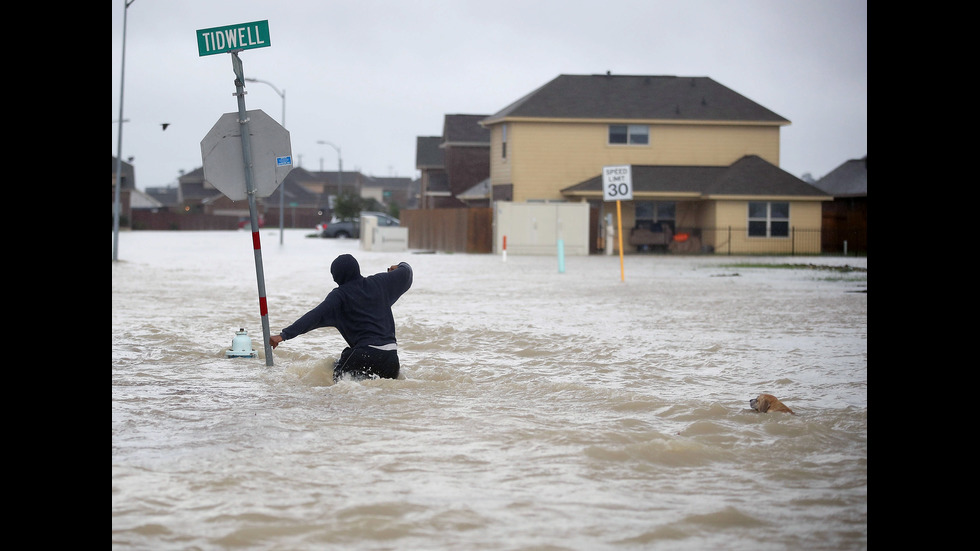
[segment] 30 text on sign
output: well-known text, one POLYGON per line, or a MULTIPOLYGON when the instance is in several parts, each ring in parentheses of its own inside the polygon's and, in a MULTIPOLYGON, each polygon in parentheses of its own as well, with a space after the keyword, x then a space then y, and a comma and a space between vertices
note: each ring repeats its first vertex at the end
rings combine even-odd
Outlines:
POLYGON ((269 25, 267 20, 247 23, 196 30, 199 50, 199 56, 203 56, 229 52, 239 50, 250 49, 270 46, 269 25))
POLYGON ((631 165, 624 165, 620 166, 604 166, 602 172, 603 197, 604 201, 632 200, 632 192, 631 165))

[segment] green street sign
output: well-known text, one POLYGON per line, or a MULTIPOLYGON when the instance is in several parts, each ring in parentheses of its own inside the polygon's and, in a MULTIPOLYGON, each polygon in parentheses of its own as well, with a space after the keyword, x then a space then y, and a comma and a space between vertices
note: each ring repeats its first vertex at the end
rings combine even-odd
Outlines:
POLYGON ((270 46, 270 41, 268 20, 259 21, 221 27, 196 30, 199 52, 199 56, 211 55, 239 50, 266 47, 270 46))

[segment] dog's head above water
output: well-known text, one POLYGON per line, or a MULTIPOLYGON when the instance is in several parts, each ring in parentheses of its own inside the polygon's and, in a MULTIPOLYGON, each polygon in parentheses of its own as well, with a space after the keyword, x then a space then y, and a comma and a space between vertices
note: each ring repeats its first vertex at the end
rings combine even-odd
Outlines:
POLYGON ((757 398, 751 399, 749 402, 751 408, 759 412, 786 412, 791 414, 795 414, 791 409, 782 403, 779 399, 772 395, 768 394, 760 394, 757 398))

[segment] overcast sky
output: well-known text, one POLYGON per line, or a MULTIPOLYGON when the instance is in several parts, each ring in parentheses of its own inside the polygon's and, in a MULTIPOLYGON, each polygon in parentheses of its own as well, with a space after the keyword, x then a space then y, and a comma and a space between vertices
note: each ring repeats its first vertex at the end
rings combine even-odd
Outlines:
MULTIPOLYGON (((440 136, 445 114, 492 114, 561 74, 604 74, 706 76, 792 121, 781 129, 781 168, 794 175, 821 178, 844 162, 867 155, 867 0, 492 0, 132 0, 127 12, 122 157, 134 163, 138 188, 174 185, 181 174, 202 166, 200 142, 223 113, 238 111, 231 54, 199 56, 196 30, 264 20, 268 20, 271 46, 241 51, 244 76, 272 83, 246 82, 246 109, 260 109, 282 124, 283 101, 276 89, 285 93, 285 127, 289 130, 294 165, 311 170, 337 170, 337 150, 317 141, 327 141, 340 148, 344 171, 358 170, 366 175, 416 177, 415 148, 417 136, 440 136)), ((118 151, 124 0, 112 0, 112 156, 118 151)))

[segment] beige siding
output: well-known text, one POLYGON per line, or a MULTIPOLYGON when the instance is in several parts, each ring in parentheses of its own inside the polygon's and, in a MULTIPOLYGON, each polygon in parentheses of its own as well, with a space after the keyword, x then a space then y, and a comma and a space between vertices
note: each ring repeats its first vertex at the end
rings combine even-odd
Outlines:
MULTIPOLYGON (((511 163, 509 157, 512 153, 513 147, 511 143, 507 144, 508 158, 504 158, 502 154, 502 125, 493 125, 490 129, 491 134, 490 161, 490 171, 492 179, 491 184, 511 184, 511 163)), ((512 131, 509 127, 508 134, 512 131)))
MULTIPOLYGON (((678 201, 675 222, 676 230, 680 232, 695 229, 701 230, 701 244, 714 247, 716 253, 725 254, 731 248, 737 254, 772 254, 782 252, 788 254, 820 254, 820 239, 800 236, 794 241, 789 238, 747 237, 748 217, 748 200, 702 200, 698 201, 678 201)), ((790 201, 790 225, 792 229, 807 232, 819 231, 821 225, 822 209, 820 201, 790 201)), ((635 201, 625 201, 621 203, 624 252, 633 253, 635 248, 626 243, 631 229, 635 224, 635 201)), ((613 214, 614 231, 618 231, 616 216, 616 203, 603 203, 602 217, 607 213, 613 214)), ((615 250, 619 252, 617 239, 615 250)), ((782 200, 768 198, 759 200, 782 200)))
POLYGON ((779 167, 779 127, 771 126, 701 125, 651 125, 650 146, 653 160, 643 164, 668 165, 728 166, 749 153, 756 155, 779 167))
MULTIPOLYGON (((491 177, 494 184, 514 183, 514 201, 545 199, 563 199, 559 190, 598 175, 602 166, 621 164, 652 165, 692 165, 727 166, 747 154, 756 154, 778 167, 779 161, 779 126, 763 126, 710 124, 673 125, 650 123, 650 144, 642 145, 608 145, 608 121, 575 122, 508 121, 508 158, 501 159, 501 137, 500 124, 491 126, 491 177)), ((635 120, 618 122, 636 124, 635 120)))
MULTIPOLYGON (((790 199, 768 198, 753 199, 753 201, 790 201, 790 226, 809 228, 820 228, 822 215, 822 201, 795 201, 790 199)), ((715 217, 714 226, 732 226, 742 228, 746 227, 748 222, 748 206, 749 200, 722 200, 714 202, 715 217)))
MULTIPOLYGON (((820 254, 820 240, 817 234, 815 239, 800 238, 794 241, 790 238, 748 237, 748 200, 721 200, 712 202, 714 223, 704 226, 715 230, 705 230, 702 235, 703 244, 715 247, 716 252, 721 252, 730 248, 740 254, 766 253, 770 254, 780 251, 789 254, 820 254)), ((805 231, 819 231, 821 224, 822 209, 820 201, 790 201, 790 228, 805 231)))
POLYGON ((807 202, 793 202, 791 205, 791 225, 804 228, 820 228, 822 223, 822 201, 811 201, 807 202))

